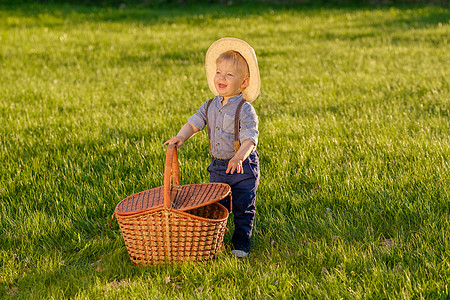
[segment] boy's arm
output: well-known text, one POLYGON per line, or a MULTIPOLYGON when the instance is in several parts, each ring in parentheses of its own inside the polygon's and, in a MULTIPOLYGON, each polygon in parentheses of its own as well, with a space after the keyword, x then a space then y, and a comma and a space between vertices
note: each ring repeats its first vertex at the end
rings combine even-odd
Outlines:
POLYGON ((200 129, 199 129, 189 122, 187 122, 180 130, 177 135, 173 137, 169 140, 164 143, 164 145, 169 144, 176 144, 177 148, 179 148, 182 144, 196 133, 200 131, 200 129))
POLYGON ((242 165, 242 163, 250 154, 253 150, 255 145, 251 140, 247 139, 245 140, 244 140, 239 149, 231 160, 229 161, 226 173, 230 173, 233 174, 235 170, 238 173, 242 174, 244 173, 242 165))

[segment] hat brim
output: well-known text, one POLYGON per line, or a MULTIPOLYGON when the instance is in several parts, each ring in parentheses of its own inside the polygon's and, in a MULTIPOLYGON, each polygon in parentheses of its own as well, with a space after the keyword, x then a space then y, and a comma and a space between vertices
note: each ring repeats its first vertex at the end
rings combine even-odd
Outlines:
POLYGON ((247 62, 249 69, 249 78, 250 76, 249 84, 243 92, 244 98, 251 103, 258 97, 260 90, 260 75, 256 55, 253 49, 249 44, 242 40, 235 38, 225 37, 227 38, 222 38, 213 43, 209 48, 206 54, 205 62, 207 79, 210 90, 212 91, 215 96, 219 94, 214 85, 214 79, 217 67, 216 62, 217 58, 223 53, 229 50, 232 50, 240 53, 247 62))

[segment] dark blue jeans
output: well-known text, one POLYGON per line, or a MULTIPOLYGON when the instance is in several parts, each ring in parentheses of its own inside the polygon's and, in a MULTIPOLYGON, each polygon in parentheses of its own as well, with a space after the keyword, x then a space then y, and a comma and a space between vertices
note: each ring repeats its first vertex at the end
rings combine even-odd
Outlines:
MULTIPOLYGON (((210 182, 220 182, 229 184, 232 190, 232 211, 234 215, 234 222, 235 228, 232 239, 232 243, 235 250, 243 250, 248 252, 250 248, 250 241, 254 219, 256 211, 256 193, 260 178, 260 174, 259 157, 257 151, 253 151, 243 163, 244 174, 227 174, 226 172, 228 161, 224 160, 213 159, 208 168, 210 175, 210 182)), ((219 202, 230 211, 230 198, 228 197, 219 202)))

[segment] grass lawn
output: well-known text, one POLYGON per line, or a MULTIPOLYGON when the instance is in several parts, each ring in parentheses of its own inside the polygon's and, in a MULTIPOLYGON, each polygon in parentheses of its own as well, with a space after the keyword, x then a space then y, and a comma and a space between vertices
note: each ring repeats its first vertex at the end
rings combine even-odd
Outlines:
MULTIPOLYGON (((442 7, 309 7, 287 8, 260 6, 154 8, 142 6, 92 7, 72 5, 0 4, 0 298, 147 299, 248 299, 335 298, 450 299, 450 121, 450 9, 442 7), (252 44, 258 57, 262 82, 261 96, 253 103, 260 119, 260 152, 262 173, 252 251, 247 260, 234 260, 226 251, 209 264, 144 267, 132 266, 118 226, 110 230, 109 221, 116 204, 130 194, 163 185, 165 141, 173 135, 211 94, 204 73, 204 55, 210 43, 226 35, 241 38, 252 44)), ((187 141, 179 151, 182 184, 208 182, 208 144, 205 131, 187 141)), ((230 232, 224 238, 229 245, 230 232)))

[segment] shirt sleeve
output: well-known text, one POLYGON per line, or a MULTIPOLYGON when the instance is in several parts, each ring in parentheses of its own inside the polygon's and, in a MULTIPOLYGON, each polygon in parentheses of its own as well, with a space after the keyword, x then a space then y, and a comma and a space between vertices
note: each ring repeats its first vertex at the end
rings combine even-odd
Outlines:
POLYGON ((246 102, 243 106, 241 111, 240 118, 240 134, 239 138, 241 143, 245 140, 249 140, 253 142, 256 146, 258 142, 259 131, 258 130, 258 117, 253 107, 250 103, 246 102))
POLYGON ((201 130, 203 130, 206 125, 206 107, 208 100, 206 102, 202 104, 202 105, 197 111, 195 114, 188 118, 188 122, 195 126, 197 128, 201 130))

